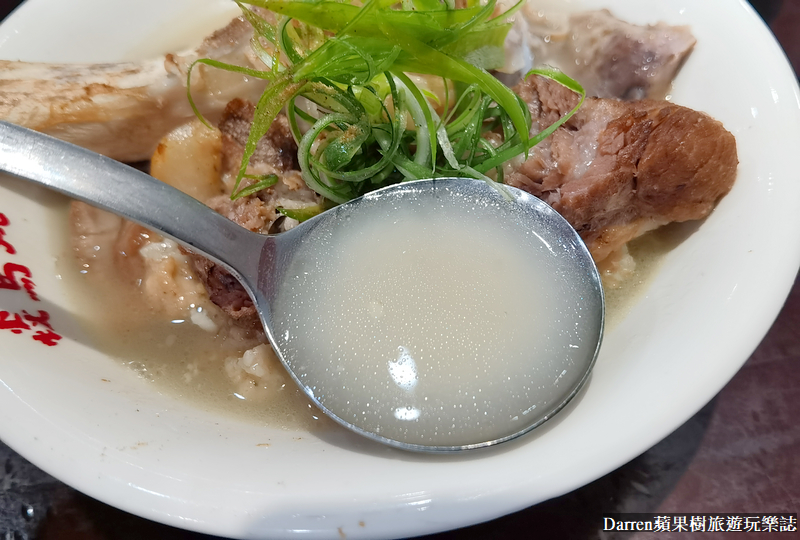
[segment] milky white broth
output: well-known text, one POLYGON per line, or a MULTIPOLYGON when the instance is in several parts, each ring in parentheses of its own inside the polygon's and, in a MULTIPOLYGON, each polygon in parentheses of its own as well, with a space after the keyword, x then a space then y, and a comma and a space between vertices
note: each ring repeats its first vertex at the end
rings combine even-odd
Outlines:
POLYGON ((576 388, 595 352, 601 306, 592 296, 591 273, 573 271, 569 260, 582 246, 576 236, 554 245, 554 238, 523 225, 515 206, 498 194, 490 201, 453 190, 438 189, 438 198, 406 199, 392 206, 364 203, 348 215, 344 224, 316 227, 286 271, 273 306, 273 336, 299 378, 321 404, 345 422, 388 439, 416 445, 449 446, 494 441, 524 430, 558 408, 576 388))
MULTIPOLYGON (((313 429, 329 425, 319 413, 291 387, 268 388, 256 395, 244 394, 228 377, 224 368, 225 357, 243 354, 245 348, 224 341, 221 336, 203 330, 189 322, 178 324, 152 309, 135 288, 112 269, 93 267, 87 270, 66 250, 59 260, 59 271, 73 297, 76 312, 81 313, 85 329, 89 334, 95 347, 133 369, 158 390, 190 401, 208 411, 233 417, 240 420, 290 429, 313 429)), ((636 262, 636 272, 617 290, 606 289, 606 329, 612 329, 641 295, 659 267, 665 253, 674 247, 686 234, 679 223, 654 231, 631 243, 631 252, 636 262)), ((61 231, 60 245, 69 246, 66 203, 61 211, 53 213, 52 231, 61 231)), ((112 246, 98 246, 102 251, 112 246)))

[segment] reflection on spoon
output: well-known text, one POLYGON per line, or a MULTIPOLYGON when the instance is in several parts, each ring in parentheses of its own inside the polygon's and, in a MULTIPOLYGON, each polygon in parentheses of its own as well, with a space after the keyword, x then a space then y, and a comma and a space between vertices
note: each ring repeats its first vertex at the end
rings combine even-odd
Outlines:
POLYGON ((410 354, 407 348, 400 346, 398 348, 398 358, 395 360, 390 360, 388 364, 388 370, 395 384, 400 388, 408 392, 412 391, 417 385, 418 379, 416 363, 410 354))

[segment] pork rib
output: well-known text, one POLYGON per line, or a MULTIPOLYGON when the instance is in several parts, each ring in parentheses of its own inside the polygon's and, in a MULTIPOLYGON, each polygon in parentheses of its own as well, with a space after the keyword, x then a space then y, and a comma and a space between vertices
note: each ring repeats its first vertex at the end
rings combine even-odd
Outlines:
MULTIPOLYGON (((186 76, 189 65, 198 58, 211 58, 246 66, 257 66, 258 62, 250 52, 251 25, 238 17, 225 27, 209 36, 195 50, 182 54, 168 54, 164 57, 147 61, 104 64, 58 64, 0 61, 0 119, 40 131, 122 161, 131 162, 148 160, 164 135, 194 116, 186 96, 186 76)), ((265 86, 258 81, 246 82, 243 76, 200 66, 196 66, 192 80, 192 93, 201 112, 215 121, 229 101, 236 96, 256 100, 265 86)))
MULTIPOLYGON (((596 261, 600 262, 633 238, 667 223, 701 219, 708 215, 721 197, 728 193, 734 182, 738 163, 735 138, 720 123, 703 113, 664 101, 645 100, 625 102, 613 99, 589 98, 574 116, 551 136, 533 149, 528 159, 516 167, 508 176, 507 183, 525 190, 546 201, 565 217, 582 236, 596 261)), ((547 127, 577 104, 578 96, 558 83, 533 75, 514 89, 528 105, 537 129, 547 127)))

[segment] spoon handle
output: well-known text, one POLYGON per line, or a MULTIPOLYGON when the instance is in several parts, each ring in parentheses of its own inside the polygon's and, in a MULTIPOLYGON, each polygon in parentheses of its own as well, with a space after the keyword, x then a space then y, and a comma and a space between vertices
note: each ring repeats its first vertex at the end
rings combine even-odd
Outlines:
POLYGON ((193 198, 143 172, 106 157, 74 145, 10 123, 0 121, 0 171, 34 182, 124 217, 175 240, 221 264, 247 285, 251 284, 256 276, 261 251, 268 237, 250 232, 212 210, 193 198))

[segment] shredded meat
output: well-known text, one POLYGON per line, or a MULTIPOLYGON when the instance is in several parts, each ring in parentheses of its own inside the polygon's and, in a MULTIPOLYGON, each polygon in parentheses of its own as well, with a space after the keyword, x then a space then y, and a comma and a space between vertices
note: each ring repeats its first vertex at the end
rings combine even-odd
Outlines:
MULTIPOLYGON (((703 113, 662 101, 647 100, 627 102, 610 99, 592 98, 563 126, 531 152, 531 156, 508 176, 508 183, 525 190, 545 200, 567 219, 585 240, 596 261, 601 261, 635 237, 669 222, 701 219, 709 214, 719 199, 732 188, 738 164, 735 139, 720 123, 703 113)), ((547 127, 577 104, 578 96, 562 86, 545 78, 532 76, 514 88, 528 105, 535 123, 541 128, 547 127)))
MULTIPOLYGON (((219 126, 222 136, 222 180, 228 187, 228 193, 207 200, 206 204, 229 219, 252 231, 266 234, 287 226, 277 208, 294 208, 318 204, 319 197, 305 185, 300 175, 297 160, 297 147, 290 130, 288 120, 284 114, 279 115, 259 142, 248 167, 248 173, 260 175, 275 174, 280 178, 275 185, 252 195, 231 200, 230 195, 234 180, 238 172, 253 119, 255 107, 251 103, 235 98, 226 107, 219 126)), ((192 265, 208 290, 210 299, 243 326, 251 327, 260 325, 256 311, 249 297, 237 280, 221 267, 199 255, 191 254, 192 265)))
POLYGON ((255 328, 260 325, 258 314, 249 296, 238 280, 231 275, 228 271, 215 263, 201 256, 190 254, 193 269, 205 286, 211 301, 218 306, 242 326, 255 328))
MULTIPOLYGON (((229 172, 238 171, 243 151, 249 135, 254 116, 255 107, 252 103, 239 99, 233 99, 226 107, 219 125, 223 140, 223 168, 229 172)), ((251 163, 271 166, 274 170, 285 172, 299 169, 297 158, 297 147, 290 130, 288 119, 284 114, 279 114, 266 134, 258 143, 255 151, 251 159, 251 163)))

